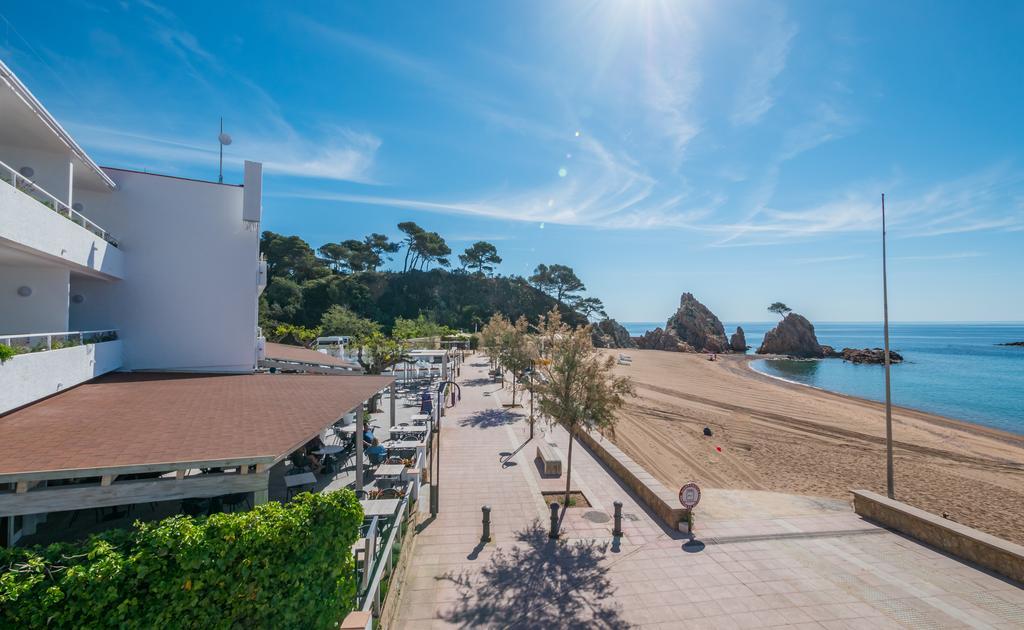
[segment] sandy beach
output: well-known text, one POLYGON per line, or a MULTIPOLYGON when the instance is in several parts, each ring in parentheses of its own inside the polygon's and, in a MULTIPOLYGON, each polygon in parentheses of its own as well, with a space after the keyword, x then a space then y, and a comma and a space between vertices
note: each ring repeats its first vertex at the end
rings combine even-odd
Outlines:
MULTIPOLYGON (((632 366, 617 366, 619 372, 632 377, 638 394, 621 413, 614 438, 618 446, 671 488, 692 480, 708 488, 765 490, 850 500, 849 489, 862 488, 885 494, 884 405, 781 381, 753 372, 746 357, 722 356, 714 363, 702 355, 631 350, 632 366), (705 425, 713 430, 712 438, 701 434, 705 425)), ((1024 543, 1024 437, 908 409, 895 408, 894 419, 896 499, 1018 543, 1024 543)))

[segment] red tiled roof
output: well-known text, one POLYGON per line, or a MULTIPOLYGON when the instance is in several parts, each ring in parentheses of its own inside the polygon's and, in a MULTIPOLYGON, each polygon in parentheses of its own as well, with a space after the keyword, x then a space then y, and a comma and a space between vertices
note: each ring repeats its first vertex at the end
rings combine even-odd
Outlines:
POLYGON ((265 345, 265 356, 269 359, 290 362, 295 362, 311 364, 352 368, 360 368, 358 364, 299 346, 268 342, 265 345))
POLYGON ((221 375, 129 373, 107 375, 0 417, 0 474, 120 467, 283 456, 393 382, 392 377, 270 374, 221 375))

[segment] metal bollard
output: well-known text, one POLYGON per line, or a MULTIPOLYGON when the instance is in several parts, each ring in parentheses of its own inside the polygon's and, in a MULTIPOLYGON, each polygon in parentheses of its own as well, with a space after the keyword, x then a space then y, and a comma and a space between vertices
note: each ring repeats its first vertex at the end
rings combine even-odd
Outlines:
POLYGON ((491 538, 490 531, 490 520, 491 508, 488 504, 481 507, 482 513, 482 519, 483 533, 481 538, 481 542, 490 542, 491 538))
POLYGON ((551 518, 549 537, 553 539, 558 538, 559 532, 558 533, 559 510, 560 506, 557 502, 553 502, 550 504, 551 518))
POLYGON ((613 501, 614 511, 614 526, 612 532, 613 536, 620 537, 623 535, 622 530, 622 511, 623 503, 620 501, 613 501))

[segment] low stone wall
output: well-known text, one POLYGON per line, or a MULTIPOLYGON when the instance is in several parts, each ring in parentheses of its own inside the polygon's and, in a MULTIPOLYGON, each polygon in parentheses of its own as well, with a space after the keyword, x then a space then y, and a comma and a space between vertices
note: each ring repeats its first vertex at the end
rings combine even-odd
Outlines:
POLYGON ((678 530, 679 525, 685 518, 685 512, 678 502, 678 493, 669 490, 642 467, 626 455, 612 442, 599 434, 591 434, 582 430, 578 436, 581 442, 585 445, 596 455, 631 489, 639 496, 641 500, 673 530, 678 530))
POLYGON ((854 509, 857 514, 933 546, 959 558, 972 562, 1016 581, 1024 583, 1024 547, 885 497, 865 490, 854 490, 854 509))

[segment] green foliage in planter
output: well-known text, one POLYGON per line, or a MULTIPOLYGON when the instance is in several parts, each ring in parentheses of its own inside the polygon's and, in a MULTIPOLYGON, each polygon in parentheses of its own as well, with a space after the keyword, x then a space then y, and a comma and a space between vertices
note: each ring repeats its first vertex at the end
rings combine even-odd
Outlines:
POLYGON ((344 490, 328 494, 303 493, 285 506, 272 501, 248 512, 218 514, 198 519, 178 515, 155 523, 138 523, 130 530, 111 530, 82 541, 27 549, 0 549, 0 627, 237 628, 329 628, 346 615, 355 600, 355 577, 351 547, 356 540, 364 514, 352 491, 344 490))
POLYGON ((12 347, 6 344, 0 343, 0 365, 17 354, 17 351, 12 347))

